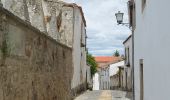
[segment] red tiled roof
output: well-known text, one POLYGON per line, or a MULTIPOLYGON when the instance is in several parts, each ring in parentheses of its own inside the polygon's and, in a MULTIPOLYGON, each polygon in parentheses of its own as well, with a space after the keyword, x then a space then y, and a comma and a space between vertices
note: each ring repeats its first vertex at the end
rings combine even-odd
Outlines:
POLYGON ((121 60, 121 57, 109 56, 96 56, 95 58, 96 62, 100 62, 98 63, 103 62, 112 62, 116 61, 121 60))
POLYGON ((109 56, 96 56, 95 59, 98 64, 98 67, 103 68, 107 67, 109 65, 107 64, 118 62, 122 60, 122 58, 121 57, 109 56))

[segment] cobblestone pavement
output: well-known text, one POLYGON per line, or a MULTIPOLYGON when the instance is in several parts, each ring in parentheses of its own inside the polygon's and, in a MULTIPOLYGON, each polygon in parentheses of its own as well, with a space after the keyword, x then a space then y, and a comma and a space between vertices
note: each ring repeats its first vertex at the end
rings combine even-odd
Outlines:
POLYGON ((115 91, 107 90, 102 90, 98 91, 88 91, 74 99, 77 100, 131 100, 131 99, 126 97, 126 92, 122 91, 118 91, 114 90, 115 91))

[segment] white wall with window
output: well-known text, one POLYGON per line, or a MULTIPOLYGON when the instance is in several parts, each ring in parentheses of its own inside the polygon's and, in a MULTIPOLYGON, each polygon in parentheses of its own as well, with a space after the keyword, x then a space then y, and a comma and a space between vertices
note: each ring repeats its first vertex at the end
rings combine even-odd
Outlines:
POLYGON ((123 85, 124 89, 130 91, 132 91, 132 82, 133 82, 132 78, 133 80, 132 75, 132 36, 131 35, 123 42, 125 50, 125 62, 124 71, 124 75, 123 79, 124 77, 123 85))
POLYGON ((170 45, 169 47, 170 39, 170 19, 169 21, 170 15, 170 11, 169 13, 170 5, 170 0, 140 0, 135 0, 136 6, 136 27, 134 31, 134 56, 135 88, 135 100, 166 100, 170 98, 169 94, 170 92, 170 61, 169 59, 170 55, 169 50, 170 52, 170 45), (143 69, 141 69, 140 59, 143 59, 142 66, 143 69), (143 6, 142 2, 144 1, 145 3, 143 6), (143 74, 143 77, 139 76, 143 74), (143 95, 141 92, 143 89, 143 95))

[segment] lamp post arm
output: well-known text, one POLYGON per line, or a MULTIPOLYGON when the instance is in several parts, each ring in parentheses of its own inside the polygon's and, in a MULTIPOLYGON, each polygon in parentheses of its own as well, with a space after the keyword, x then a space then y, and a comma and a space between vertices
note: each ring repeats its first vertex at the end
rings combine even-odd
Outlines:
MULTIPOLYGON (((126 26, 127 27, 132 31, 132 28, 129 23, 121 23, 122 26, 126 26)), ((118 25, 120 25, 119 23, 118 25)))

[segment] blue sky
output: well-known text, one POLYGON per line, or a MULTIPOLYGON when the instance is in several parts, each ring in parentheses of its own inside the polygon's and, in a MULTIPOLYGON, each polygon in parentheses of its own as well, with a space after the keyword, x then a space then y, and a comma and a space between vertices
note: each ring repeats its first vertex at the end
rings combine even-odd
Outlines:
POLYGON ((128 27, 120 25, 117 25, 115 14, 116 12, 120 11, 124 13, 124 22, 128 22, 127 7, 127 1, 129 0, 63 0, 67 2, 72 2, 76 3, 81 6, 82 6, 87 24, 87 37, 88 35, 87 43, 87 47, 90 53, 95 56, 109 56, 113 55, 114 51, 117 50, 122 54, 124 53, 123 41, 130 35, 130 31, 128 27))

